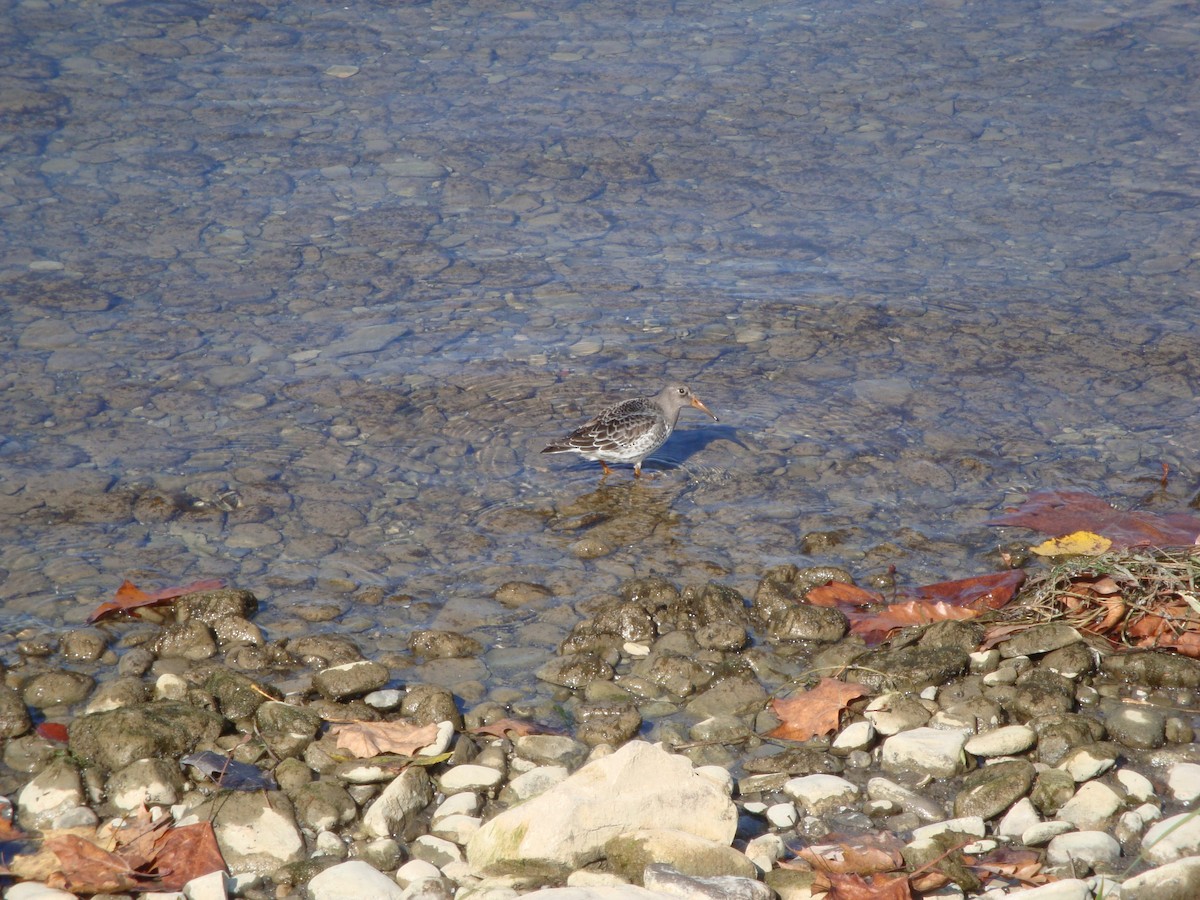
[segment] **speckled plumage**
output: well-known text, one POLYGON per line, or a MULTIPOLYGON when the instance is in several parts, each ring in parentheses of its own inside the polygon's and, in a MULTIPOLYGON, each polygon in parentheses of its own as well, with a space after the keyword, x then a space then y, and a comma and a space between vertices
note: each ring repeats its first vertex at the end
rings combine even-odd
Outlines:
POLYGON ((672 432, 683 407, 691 406, 701 410, 716 420, 716 416, 684 384, 670 384, 653 397, 634 398, 609 406, 564 438, 545 447, 543 453, 576 453, 587 459, 600 462, 606 475, 611 472, 607 463, 633 463, 635 476, 639 476, 644 459, 664 444, 672 432))

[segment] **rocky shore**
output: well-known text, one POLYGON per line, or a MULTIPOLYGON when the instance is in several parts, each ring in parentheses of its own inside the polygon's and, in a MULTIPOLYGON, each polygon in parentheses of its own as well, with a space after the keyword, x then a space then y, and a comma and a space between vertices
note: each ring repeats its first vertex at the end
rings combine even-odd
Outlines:
MULTIPOLYGON (((338 633, 272 642, 253 622, 258 603, 250 591, 223 589, 186 593, 165 612, 52 635, 21 635, 11 647, 0 696, 1 786, 11 808, 3 838, 6 897, 22 900, 79 896, 222 898, 381 898, 501 900, 533 893, 547 900, 674 897, 804 900, 843 878, 843 896, 1173 900, 1200 896, 1200 819, 1188 814, 1200 797, 1200 755, 1193 740, 1200 663, 1165 652, 1114 652, 1060 621, 1036 624, 988 642, 979 621, 947 622, 907 630, 877 648, 847 634, 839 612, 804 603, 805 589, 832 574, 784 566, 765 573, 752 599, 714 582, 680 587, 657 578, 630 581, 615 595, 590 603, 557 654, 540 662, 537 678, 554 688, 548 701, 532 703, 499 688, 471 703, 443 684, 398 684, 391 671, 338 633), (64 849, 67 836, 112 852, 129 822, 175 831, 209 822, 225 867, 174 886, 162 858, 106 886, 64 849), (773 699, 799 694, 825 677, 860 685, 830 733, 797 742, 768 735, 782 723, 773 699), (428 743, 407 754, 354 755, 341 744, 330 723, 400 721, 432 726, 428 743), (841 869, 831 861, 864 841, 894 854, 891 866, 841 869), (890 868, 911 893, 883 893, 890 868)), ((409 651, 425 658, 472 658, 483 650, 470 635, 428 630, 412 634, 409 651)), ((513 583, 505 595, 540 594, 540 586, 513 583)))

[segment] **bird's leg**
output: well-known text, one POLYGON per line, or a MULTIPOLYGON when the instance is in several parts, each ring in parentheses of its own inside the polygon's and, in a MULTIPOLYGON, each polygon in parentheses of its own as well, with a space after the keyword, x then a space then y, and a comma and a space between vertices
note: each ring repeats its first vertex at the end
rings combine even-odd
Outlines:
POLYGON ((605 461, 599 460, 603 470, 603 475, 606 476, 612 474, 612 470, 608 467, 605 461))
POLYGON ((635 478, 641 478, 641 463, 639 462, 634 465, 634 474, 635 478))

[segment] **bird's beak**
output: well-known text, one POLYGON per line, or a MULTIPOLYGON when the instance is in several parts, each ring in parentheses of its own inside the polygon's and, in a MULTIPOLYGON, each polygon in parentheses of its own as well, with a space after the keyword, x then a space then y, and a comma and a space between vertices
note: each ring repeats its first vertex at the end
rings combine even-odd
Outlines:
POLYGON ((710 411, 699 399, 693 396, 691 401, 691 405, 707 414, 715 421, 719 421, 717 416, 710 411))

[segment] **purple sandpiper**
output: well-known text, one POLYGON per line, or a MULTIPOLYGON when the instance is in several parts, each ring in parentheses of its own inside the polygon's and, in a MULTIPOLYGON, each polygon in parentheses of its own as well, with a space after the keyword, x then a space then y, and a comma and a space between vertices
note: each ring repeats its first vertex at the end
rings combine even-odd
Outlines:
POLYGON ((673 431, 681 411, 686 406, 695 407, 717 420, 716 416, 698 399, 686 385, 675 383, 664 387, 656 396, 634 398, 609 406, 564 438, 545 447, 543 453, 576 453, 589 460, 600 462, 606 476, 612 472, 607 463, 633 463, 635 477, 640 477, 643 460, 664 444, 673 431))

